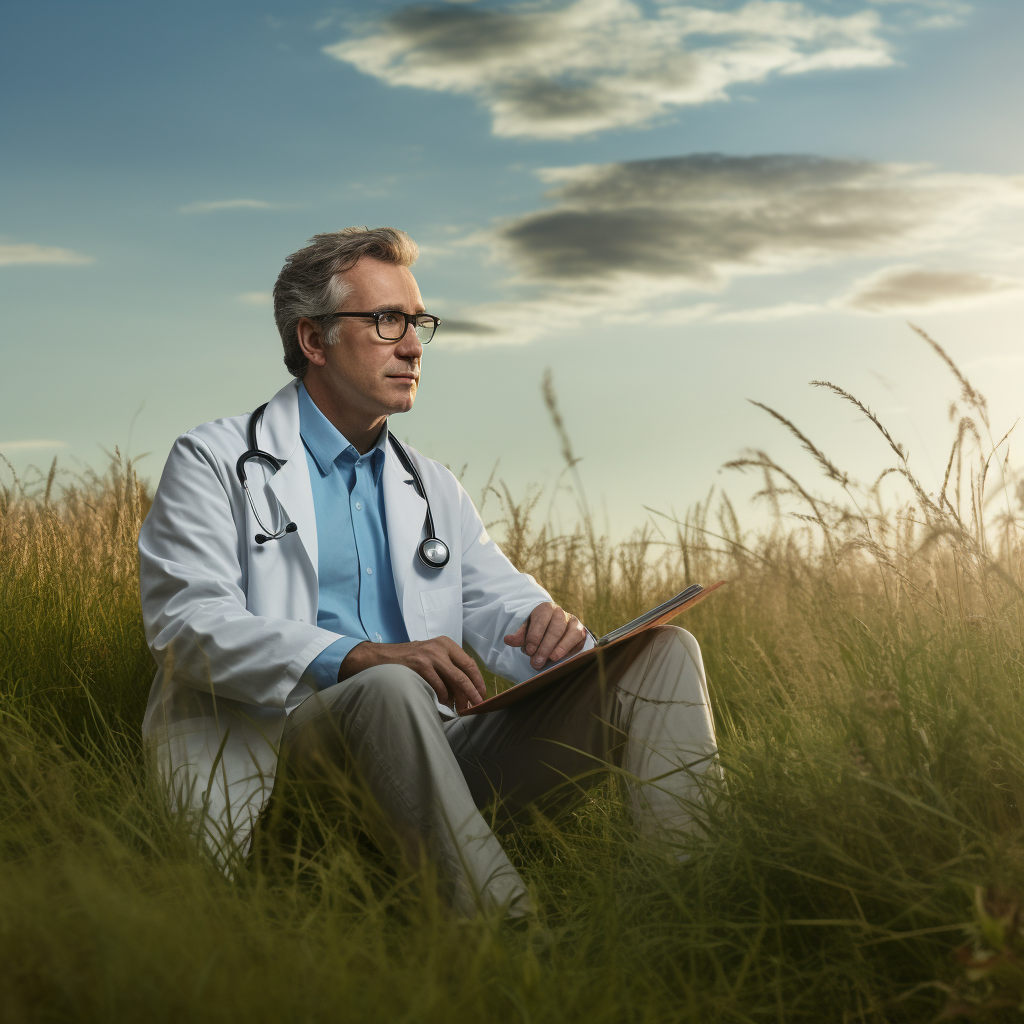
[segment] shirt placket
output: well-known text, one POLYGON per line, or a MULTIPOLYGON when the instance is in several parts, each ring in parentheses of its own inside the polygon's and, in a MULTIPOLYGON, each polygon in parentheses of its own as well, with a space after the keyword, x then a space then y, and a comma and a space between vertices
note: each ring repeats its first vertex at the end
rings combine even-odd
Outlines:
POLYGON ((382 638, 374 612, 378 605, 377 597, 380 567, 377 563, 371 520, 373 480, 371 457, 360 457, 355 464, 355 482, 350 498, 350 508, 356 541, 360 583, 358 606, 360 621, 367 637, 372 641, 381 642, 382 638))

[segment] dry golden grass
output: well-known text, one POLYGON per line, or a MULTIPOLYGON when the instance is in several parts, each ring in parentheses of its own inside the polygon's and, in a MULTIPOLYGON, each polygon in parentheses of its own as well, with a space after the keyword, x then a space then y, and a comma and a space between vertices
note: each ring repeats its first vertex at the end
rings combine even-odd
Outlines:
MULTIPOLYGON (((421 875, 382 864, 348 834, 321 824, 313 847, 277 851, 234 882, 226 881, 167 812, 145 771, 138 730, 152 672, 138 611, 135 537, 149 498, 131 466, 115 459, 108 474, 57 486, 53 472, 32 486, 9 485, 0 496, 0 836, 0 1017, 5 1020, 180 1020, 637 1021, 844 1021, 1018 1020, 1024 998, 1024 535, 1024 496, 982 397, 950 362, 960 394, 946 483, 937 495, 921 485, 897 441, 854 395, 823 383, 873 421, 891 447, 892 464, 875 480, 859 485, 783 415, 764 408, 798 437, 823 475, 812 487, 760 450, 746 453, 732 466, 763 478, 762 500, 777 511, 769 529, 750 531, 725 498, 699 505, 678 521, 662 515, 622 544, 597 535, 589 518, 565 535, 538 521, 538 499, 520 501, 496 487, 505 551, 600 633, 691 582, 725 578, 730 585, 686 616, 705 653, 729 784, 685 866, 669 865, 631 836, 613 784, 564 818, 538 821, 509 842, 556 939, 447 919, 421 875), (902 479, 906 503, 883 508, 881 481, 902 479)), ((550 385, 546 391, 571 474, 574 458, 550 385)))

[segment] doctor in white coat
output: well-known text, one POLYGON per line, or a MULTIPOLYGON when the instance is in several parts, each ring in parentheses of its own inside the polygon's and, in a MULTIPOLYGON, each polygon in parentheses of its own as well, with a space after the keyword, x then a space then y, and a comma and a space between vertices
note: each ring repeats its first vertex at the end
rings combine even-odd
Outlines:
POLYGON ((478 810, 497 793, 514 809, 609 762, 627 770, 639 828, 665 837, 698 825, 704 777, 717 777, 715 736, 699 647, 686 631, 666 626, 625 647, 599 681, 592 671, 495 713, 459 719, 456 712, 484 699, 484 681, 464 642, 497 674, 516 683, 594 643, 577 618, 558 607, 532 577, 517 571, 492 541, 465 490, 445 467, 399 444, 388 432, 388 416, 412 409, 424 352, 438 322, 425 309, 411 269, 418 250, 406 233, 383 227, 324 233, 289 258, 275 286, 275 314, 292 378, 261 411, 202 424, 175 441, 139 539, 142 608, 148 643, 158 666, 142 728, 173 806, 184 810, 226 866, 246 854, 255 823, 272 793, 280 757, 300 767, 311 751, 330 751, 361 777, 398 833, 436 859, 450 905, 458 912, 529 913, 527 890, 478 810))

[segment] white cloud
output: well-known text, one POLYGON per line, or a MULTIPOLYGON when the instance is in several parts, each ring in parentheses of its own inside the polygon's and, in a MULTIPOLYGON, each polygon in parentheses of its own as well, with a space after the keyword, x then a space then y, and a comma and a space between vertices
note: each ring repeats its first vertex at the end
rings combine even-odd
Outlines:
POLYGON ((578 0, 559 4, 510 3, 499 9, 460 5, 406 7, 325 49, 325 53, 389 84, 472 96, 491 113, 495 135, 567 138, 612 128, 644 124, 676 108, 725 100, 733 86, 760 82, 775 74, 792 75, 821 70, 884 66, 893 62, 888 43, 882 38, 879 12, 866 8, 843 17, 817 13, 796 0, 753 0, 730 7, 662 2, 649 14, 631 0, 578 0))
POLYGON ((242 198, 238 199, 222 200, 203 202, 194 202, 180 207, 178 212, 188 214, 213 212, 225 210, 248 209, 268 210, 277 208, 276 204, 258 200, 242 198))
POLYGON ((252 291, 239 294, 236 299, 242 303, 255 306, 267 306, 273 304, 273 298, 271 292, 259 291, 252 291))
POLYGON ((59 448, 66 447, 67 442, 62 440, 36 439, 31 440, 9 441, 0 441, 0 453, 30 450, 59 448))
POLYGON ((956 308, 983 303, 1024 292, 1024 281, 986 273, 927 269, 911 266, 891 266, 882 269, 856 282, 843 303, 848 307, 862 312, 883 313, 956 308))
POLYGON ((64 248, 38 245, 33 243, 0 243, 0 266, 37 264, 70 266, 75 265, 88 265, 94 263, 94 257, 86 255, 64 248))

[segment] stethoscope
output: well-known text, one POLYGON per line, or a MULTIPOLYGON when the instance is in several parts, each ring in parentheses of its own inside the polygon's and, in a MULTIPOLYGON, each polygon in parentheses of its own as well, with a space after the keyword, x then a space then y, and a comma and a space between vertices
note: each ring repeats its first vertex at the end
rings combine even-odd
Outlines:
MULTIPOLYGON (((248 487, 245 472, 245 463, 251 459, 262 459, 277 472, 284 466, 286 460, 281 460, 257 447, 256 431, 257 423, 268 403, 264 403, 253 412, 248 420, 247 435, 249 448, 236 461, 236 472, 258 525, 263 532, 255 534, 254 540, 260 545, 298 531, 295 522, 288 522, 281 530, 271 531, 262 522, 248 487)), ((418 553, 421 560, 428 568, 441 569, 449 562, 450 554, 448 546, 435 535, 434 524, 426 491, 419 473, 404 447, 390 431, 388 437, 396 456, 412 477, 415 488, 426 504, 425 528, 428 536, 419 544, 418 553)))

